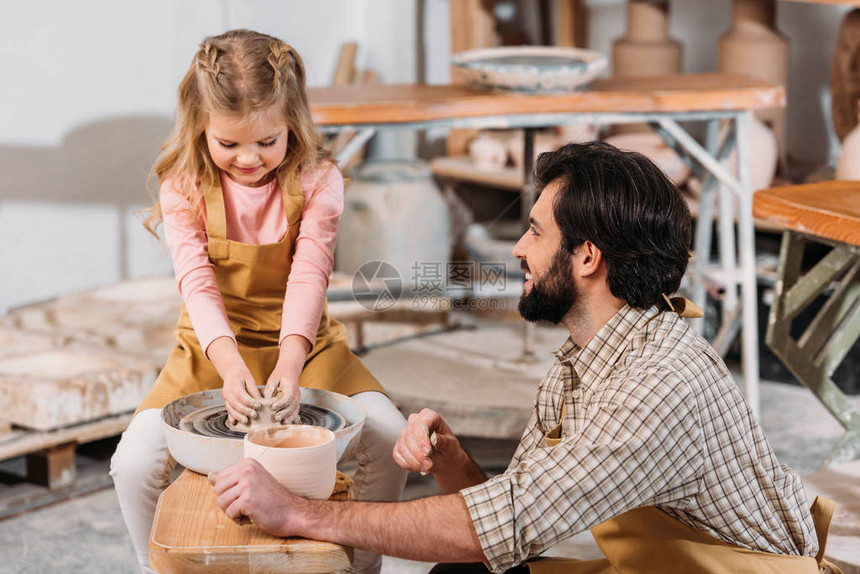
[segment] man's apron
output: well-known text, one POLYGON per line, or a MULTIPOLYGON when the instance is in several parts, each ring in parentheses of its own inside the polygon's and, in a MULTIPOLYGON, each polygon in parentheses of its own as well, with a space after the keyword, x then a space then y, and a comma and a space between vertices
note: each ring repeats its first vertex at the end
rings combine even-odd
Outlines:
MULTIPOLYGON (((816 558, 775 554, 755 551, 732 545, 694 529, 654 506, 633 509, 593 527, 591 531, 606 558, 587 561, 563 558, 538 559, 527 564, 531 574, 803 574, 827 573, 842 574, 840 569, 824 559, 827 536, 835 504, 829 500, 817 496, 811 510, 820 548, 816 558)), ((545 445, 552 447, 561 442, 561 422, 544 436, 545 445)), ((564 419, 564 406, 560 420, 564 419)))
MULTIPOLYGON (((225 207, 220 184, 212 185, 204 195, 207 214, 208 253, 224 303, 231 328, 236 336, 239 352, 257 383, 264 386, 275 366, 279 353, 279 341, 284 297, 300 226, 304 202, 300 180, 296 176, 283 192, 283 201, 289 229, 279 243, 256 245, 227 240, 225 207)), ((299 379, 300 386, 329 390, 348 395, 366 391, 384 392, 383 388, 358 358, 348 350, 346 326, 329 317, 325 304, 313 351, 308 356, 299 379)), ((192 393, 221 388, 223 383, 215 368, 205 356, 184 305, 176 327, 177 343, 152 388, 137 409, 162 408, 171 401, 192 393)))

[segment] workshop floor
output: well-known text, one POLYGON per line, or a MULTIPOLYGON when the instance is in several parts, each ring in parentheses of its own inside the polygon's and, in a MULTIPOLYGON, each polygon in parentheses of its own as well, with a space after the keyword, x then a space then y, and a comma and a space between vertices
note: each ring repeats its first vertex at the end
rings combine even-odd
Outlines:
MULTIPOLYGON (((113 489, 107 489, 89 495, 67 500, 39 510, 0 521, 0 573, 86 572, 90 574, 136 572, 132 548, 125 531, 113 489)), ((764 382, 761 387, 762 422, 780 460, 805 475, 814 471, 841 433, 840 427, 805 389, 785 384, 764 382)), ((498 469, 503 468, 515 445, 514 441, 504 440, 485 441, 472 439, 466 444, 476 459, 487 467, 498 469)), ((387 574, 424 574, 430 569, 429 564, 385 557, 382 571, 387 574)), ((432 481, 415 476, 410 480, 405 493, 405 498, 415 498, 432 494, 436 491, 432 481)), ((595 550, 586 533, 561 549, 561 553, 580 550, 586 554, 595 550)), ((860 397, 852 397, 851 401, 860 408, 860 397)))

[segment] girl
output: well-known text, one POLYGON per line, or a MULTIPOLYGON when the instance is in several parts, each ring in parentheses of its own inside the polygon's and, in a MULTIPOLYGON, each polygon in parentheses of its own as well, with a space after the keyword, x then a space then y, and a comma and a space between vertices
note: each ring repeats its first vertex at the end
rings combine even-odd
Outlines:
MULTIPOLYGON (((394 501, 400 497, 407 475, 392 459, 392 449, 406 422, 365 366, 348 350, 345 326, 328 317, 325 300, 339 218, 343 207, 343 180, 337 168, 323 152, 309 112, 302 59, 291 47, 271 36, 245 30, 236 30, 204 40, 180 86, 176 124, 153 168, 160 181, 159 200, 145 224, 151 232, 161 220, 185 305, 177 325, 177 345, 121 440, 110 466, 122 512, 143 571, 149 571, 148 540, 158 496, 168 484, 173 465, 161 428, 160 409, 173 400, 194 392, 221 387, 230 422, 250 422, 262 404, 257 382, 266 382, 265 397, 279 396, 273 406, 279 420, 288 420, 299 408, 299 386, 322 388, 353 396, 368 412, 358 447, 354 491, 359 500, 394 501)), ((380 572, 381 557, 356 550, 352 572, 380 572)))

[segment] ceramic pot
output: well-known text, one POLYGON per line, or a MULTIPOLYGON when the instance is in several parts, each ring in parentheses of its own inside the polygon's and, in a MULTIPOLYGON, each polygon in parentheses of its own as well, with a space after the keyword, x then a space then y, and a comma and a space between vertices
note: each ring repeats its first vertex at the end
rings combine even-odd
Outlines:
POLYGON ((690 169, 672 148, 668 147, 662 138, 654 132, 620 133, 609 137, 604 140, 622 150, 635 151, 644 155, 650 159, 677 185, 682 185, 690 175, 690 169))
POLYGON ((668 14, 669 6, 667 0, 662 2, 630 0, 627 5, 627 27, 625 36, 613 42, 612 51, 613 75, 617 77, 642 77, 677 74, 681 71, 682 46, 679 42, 671 38, 668 31, 668 14))
POLYGON ((860 123, 844 137, 836 167, 835 178, 839 180, 860 180, 860 123))
MULTIPOLYGON (((524 170, 524 137, 523 132, 518 130, 515 134, 510 137, 507 142, 507 148, 513 164, 516 169, 520 171, 524 170)), ((533 150, 535 159, 542 153, 557 149, 562 143, 560 137, 554 133, 540 132, 535 133, 533 150)))
POLYGON ((469 153, 471 161, 475 168, 489 171, 498 170, 504 167, 507 162, 508 152, 505 143, 498 138, 482 132, 469 143, 469 153))
MULTIPOLYGON (((751 117, 749 150, 751 154, 750 169, 750 176, 753 192, 770 187, 776 173, 778 161, 778 142, 773 130, 755 116, 751 117)), ((736 172, 736 151, 730 155, 730 165, 732 170, 736 172)))
POLYGON ((832 58, 831 68, 832 122, 836 134, 840 140, 845 139, 848 135, 858 124, 858 116, 860 97, 860 69, 856 64, 860 55, 860 8, 856 8, 844 16, 841 24, 832 58))
POLYGON ((395 268, 403 285, 413 284, 416 280, 416 270, 424 262, 444 262, 449 260, 451 240, 449 236, 450 221, 447 202, 433 180, 429 164, 423 161, 401 160, 375 160, 366 162, 354 172, 345 195, 346 202, 340 222, 335 260, 335 269, 351 276, 366 263, 376 261, 387 262, 395 268))
POLYGON ((330 498, 335 483, 337 455, 334 433, 322 427, 303 425, 291 425, 286 427, 253 430, 247 433, 244 440, 244 457, 255 459, 282 485, 290 491, 306 498, 325 499, 330 498))
MULTIPOLYGON (((731 26, 720 38, 718 44, 718 68, 721 72, 747 75, 787 87, 789 47, 788 39, 775 28, 775 0, 734 0, 732 22, 731 26)), ((775 134, 779 148, 779 157, 785 160, 785 109, 756 111, 756 116, 769 125, 775 134)))

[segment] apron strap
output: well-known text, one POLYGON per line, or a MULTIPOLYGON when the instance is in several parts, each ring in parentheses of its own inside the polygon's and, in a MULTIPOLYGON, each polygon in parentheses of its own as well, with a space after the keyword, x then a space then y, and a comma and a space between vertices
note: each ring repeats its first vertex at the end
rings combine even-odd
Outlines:
POLYGON ((703 316, 703 312, 701 308, 693 302, 683 297, 676 297, 670 298, 667 294, 662 294, 663 299, 667 305, 669 310, 676 312, 680 316, 686 318, 700 318, 703 316))
POLYGON ((835 502, 829 499, 817 495, 811 507, 811 513, 818 541, 819 549, 815 558, 819 566, 819 572, 830 572, 833 574, 842 574, 841 569, 831 563, 824 558, 827 540, 831 522, 835 509, 835 502))
POLYGON ((219 182, 213 182, 213 185, 208 186, 203 195, 206 208, 207 218, 207 234, 209 238, 226 239, 226 215, 222 190, 219 182))
POLYGON ((291 233, 295 225, 300 224, 304 206, 304 199, 301 182, 301 178, 298 174, 287 180, 282 190, 282 195, 286 219, 288 223, 288 227, 291 233))

